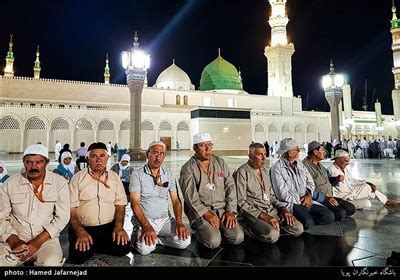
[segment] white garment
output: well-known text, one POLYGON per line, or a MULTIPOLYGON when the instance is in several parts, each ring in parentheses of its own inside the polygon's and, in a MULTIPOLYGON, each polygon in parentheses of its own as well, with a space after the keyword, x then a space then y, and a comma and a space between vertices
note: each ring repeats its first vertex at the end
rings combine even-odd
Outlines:
POLYGON ((333 196, 346 200, 351 201, 360 200, 364 200, 365 203, 361 203, 361 205, 358 205, 355 203, 357 209, 364 209, 371 205, 370 203, 366 202, 366 200, 371 199, 378 199, 382 204, 386 204, 387 198, 383 193, 378 190, 372 192, 371 186, 364 180, 358 180, 353 178, 349 167, 346 167, 344 172, 340 167, 334 164, 329 168, 329 177, 336 177, 340 175, 344 176, 344 182, 339 182, 339 186, 333 188, 333 196))
POLYGON ((111 155, 112 147, 110 143, 108 143, 107 146, 107 152, 110 157, 112 154, 111 155))
MULTIPOLYGON (((157 244, 163 245, 179 249, 184 249, 191 244, 191 240, 190 234, 186 240, 182 240, 178 238, 174 231, 175 229, 175 219, 168 216, 157 219, 147 219, 155 231, 157 235, 157 244)), ((150 253, 156 249, 156 244, 152 245, 147 245, 140 240, 141 232, 141 228, 135 230, 135 227, 132 232, 132 236, 131 240, 134 245, 136 250, 142 255, 146 255, 150 253)))
POLYGON ((60 142, 57 142, 55 146, 55 159, 57 162, 60 154, 60 152, 62 148, 62 146, 60 142))

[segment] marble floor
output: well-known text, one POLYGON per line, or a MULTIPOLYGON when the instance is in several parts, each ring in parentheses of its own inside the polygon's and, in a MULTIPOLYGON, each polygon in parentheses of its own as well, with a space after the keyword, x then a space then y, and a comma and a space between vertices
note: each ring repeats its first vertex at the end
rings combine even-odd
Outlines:
MULTIPOLYGON (((103 255, 97 255, 82 266, 194 266, 279 267, 307 267, 311 266, 324 267, 344 267, 385 266, 387 257, 394 251, 400 251, 400 212, 398 208, 387 208, 374 201, 372 206, 369 210, 357 211, 353 217, 329 225, 315 226, 298 238, 282 237, 274 244, 266 244, 246 239, 240 246, 234 246, 223 244, 218 248, 213 250, 207 249, 196 243, 193 237, 191 245, 185 250, 178 250, 161 246, 157 247, 156 251, 146 256, 141 256, 134 252, 120 258, 103 255)), ((389 159, 380 160, 364 159, 358 159, 351 162, 354 175, 361 179, 366 179, 374 183, 392 199, 400 200, 400 161, 389 159)), ((168 154, 164 164, 178 175, 180 168, 192 154, 190 151, 174 151, 168 154)), ((13 154, 9 155, 0 155, 0 160, 5 160, 10 174, 14 174, 22 168, 21 155, 13 154)), ((224 157, 232 171, 247 160, 247 157, 224 157)), ((68 241, 65 229, 60 237, 64 253, 68 254, 67 245, 68 241)), ((131 229, 130 217, 131 212, 128 206, 126 216, 125 228, 129 233, 131 229)), ((57 164, 53 161, 49 165, 48 169, 53 170, 57 164)), ((136 162, 131 164, 136 168, 145 164, 136 162)), ((324 160, 323 165, 328 166, 333 163, 329 160, 324 160)), ((268 165, 273 164, 277 159, 269 158, 268 165)), ((110 165, 116 162, 115 157, 110 161, 110 165)), ((299 158, 305 157, 303 152, 299 158)), ((72 266, 67 261, 66 266, 72 266)))

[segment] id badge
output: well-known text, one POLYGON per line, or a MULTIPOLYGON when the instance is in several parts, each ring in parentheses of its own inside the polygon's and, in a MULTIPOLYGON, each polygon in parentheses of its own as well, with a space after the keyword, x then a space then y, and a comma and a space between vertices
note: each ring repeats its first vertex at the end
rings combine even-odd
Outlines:
POLYGON ((205 189, 211 190, 215 190, 215 185, 210 183, 207 183, 205 187, 207 188, 205 189))

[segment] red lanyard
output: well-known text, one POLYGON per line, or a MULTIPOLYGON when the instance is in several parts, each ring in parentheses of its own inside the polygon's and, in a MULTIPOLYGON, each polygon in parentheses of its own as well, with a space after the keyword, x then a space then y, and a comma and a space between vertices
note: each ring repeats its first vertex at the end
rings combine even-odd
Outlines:
POLYGON ((103 180, 94 173, 93 171, 89 170, 88 172, 91 177, 92 178, 98 182, 102 183, 106 188, 110 188, 111 187, 107 184, 108 180, 108 173, 106 170, 106 176, 105 180, 103 180))

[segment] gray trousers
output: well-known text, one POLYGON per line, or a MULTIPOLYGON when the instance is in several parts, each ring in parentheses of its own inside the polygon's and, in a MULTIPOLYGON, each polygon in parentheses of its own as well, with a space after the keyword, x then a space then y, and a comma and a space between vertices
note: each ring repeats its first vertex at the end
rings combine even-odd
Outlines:
POLYGON ((259 241, 268 243, 272 243, 276 242, 279 238, 281 234, 286 235, 291 235, 296 237, 301 235, 304 231, 303 226, 297 219, 292 226, 287 225, 276 213, 268 213, 272 216, 279 221, 280 226, 280 230, 275 229, 272 225, 260 219, 256 219, 248 214, 244 212, 242 216, 242 225, 244 229, 246 235, 254 239, 259 241))
MULTIPOLYGON (((217 248, 221 243, 223 238, 227 243, 237 245, 242 243, 244 239, 244 234, 242 229, 238 222, 234 228, 228 228, 221 222, 219 228, 215 228, 202 217, 192 222, 192 227, 195 231, 195 234, 197 241, 208 248, 213 249, 217 248)), ((219 216, 220 220, 225 210, 220 210, 214 212, 219 216)))

